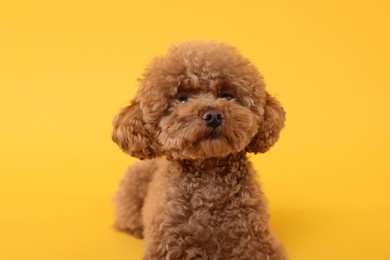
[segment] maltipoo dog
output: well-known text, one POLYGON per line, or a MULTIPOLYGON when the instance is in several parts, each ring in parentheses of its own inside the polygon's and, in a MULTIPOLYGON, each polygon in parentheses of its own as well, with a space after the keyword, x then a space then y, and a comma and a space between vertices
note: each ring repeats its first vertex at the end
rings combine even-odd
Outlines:
POLYGON ((171 47, 166 55, 154 59, 144 72, 136 97, 114 118, 112 138, 125 153, 143 160, 131 166, 120 184, 116 199, 116 228, 139 238, 145 238, 145 260, 164 259, 214 259, 227 260, 234 259, 267 260, 286 259, 283 248, 270 233, 268 226, 269 216, 266 199, 260 188, 246 153, 265 153, 277 140, 285 120, 285 112, 279 103, 266 92, 263 79, 255 67, 235 49, 222 43, 194 41, 171 47))

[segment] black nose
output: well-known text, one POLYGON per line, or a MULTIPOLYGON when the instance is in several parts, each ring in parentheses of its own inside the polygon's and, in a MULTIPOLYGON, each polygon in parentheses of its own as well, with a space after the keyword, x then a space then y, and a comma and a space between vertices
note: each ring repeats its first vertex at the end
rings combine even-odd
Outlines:
POLYGON ((214 128, 216 128, 222 124, 224 119, 224 118, 223 114, 219 111, 215 110, 209 110, 204 113, 202 117, 207 126, 214 128))

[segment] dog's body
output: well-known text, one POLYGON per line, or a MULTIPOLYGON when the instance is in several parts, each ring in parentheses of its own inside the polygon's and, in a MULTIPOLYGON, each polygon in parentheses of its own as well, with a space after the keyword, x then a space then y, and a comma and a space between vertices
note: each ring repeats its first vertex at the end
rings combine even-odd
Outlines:
POLYGON ((251 165, 246 156, 246 152, 266 152, 278 138, 280 129, 284 126, 284 111, 276 101, 265 92, 261 78, 253 66, 233 49, 222 44, 196 42, 184 44, 171 50, 167 57, 155 60, 146 72, 139 91, 131 105, 122 110, 114 121, 113 139, 129 154, 145 160, 130 167, 120 185, 116 199, 117 211, 116 227, 139 238, 145 237, 145 260, 156 259, 239 259, 280 260, 285 259, 283 247, 271 236, 268 227, 268 212, 265 197, 260 189, 251 165), (159 89, 161 96, 153 97, 150 93, 157 94, 159 89))

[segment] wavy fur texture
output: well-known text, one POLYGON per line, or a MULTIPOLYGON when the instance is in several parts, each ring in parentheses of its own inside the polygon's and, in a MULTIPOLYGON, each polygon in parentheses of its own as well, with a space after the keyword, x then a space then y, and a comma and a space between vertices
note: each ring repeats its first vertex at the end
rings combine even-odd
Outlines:
POLYGON ((261 191, 252 167, 246 156, 247 152, 264 153, 277 141, 285 120, 285 112, 279 103, 266 92, 263 79, 255 67, 234 48, 222 43, 191 41, 170 48, 166 55, 155 58, 145 71, 136 96, 114 119, 112 138, 125 153, 143 160, 130 167, 120 185, 116 198, 116 228, 139 238, 145 238, 145 260, 158 259, 240 259, 279 260, 286 259, 283 247, 270 233, 268 227, 269 216, 265 196, 261 191), (205 123, 204 114, 208 111, 218 111, 221 119, 220 127, 212 127, 205 123))

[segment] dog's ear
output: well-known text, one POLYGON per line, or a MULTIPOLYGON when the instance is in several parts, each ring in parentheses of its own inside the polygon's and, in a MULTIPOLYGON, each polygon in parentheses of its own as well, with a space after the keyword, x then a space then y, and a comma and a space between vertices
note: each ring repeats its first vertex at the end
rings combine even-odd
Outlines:
POLYGON ((276 99, 272 97, 267 93, 266 96, 266 103, 264 107, 264 113, 262 121, 260 123, 258 132, 247 147, 246 149, 248 153, 249 152, 258 153, 258 152, 263 153, 269 150, 276 141, 278 140, 280 131, 284 127, 285 117, 285 112, 280 104, 276 99))
POLYGON ((113 121, 113 125, 112 140, 119 145, 122 150, 132 156, 136 157, 140 159, 146 159, 153 158, 158 156, 158 145, 154 142, 152 138, 146 129, 146 125, 143 120, 143 114, 139 102, 133 101, 131 104, 121 110, 119 114, 115 117, 113 121))

